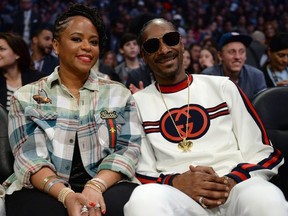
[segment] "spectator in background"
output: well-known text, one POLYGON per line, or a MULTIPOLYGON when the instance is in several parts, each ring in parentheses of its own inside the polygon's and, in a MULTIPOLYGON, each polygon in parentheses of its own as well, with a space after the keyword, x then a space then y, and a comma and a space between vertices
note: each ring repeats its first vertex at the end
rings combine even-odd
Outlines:
POLYGON ((14 7, 10 0, 1 0, 0 3, 0 32, 10 32, 13 25, 13 11, 15 11, 15 5, 14 7))
POLYGON ((245 64, 246 58, 246 49, 250 44, 252 40, 251 36, 245 35, 241 35, 235 32, 229 32, 221 36, 218 45, 218 56, 221 63, 212 67, 207 68, 201 73, 205 74, 222 76, 226 76, 230 78, 230 80, 239 85, 244 92, 251 101, 257 93, 263 90, 267 87, 263 73, 255 67, 251 66, 245 64))
POLYGON ((266 40, 265 35, 262 31, 256 30, 251 35, 252 39, 253 39, 247 49, 247 55, 246 64, 253 66, 259 69, 261 69, 267 60, 267 45, 265 44, 266 40))
POLYGON ((183 66, 186 72, 188 72, 190 74, 193 72, 191 64, 192 61, 190 53, 188 49, 184 49, 183 56, 183 66))
POLYGON ((34 64, 34 68, 42 73, 46 74, 47 75, 51 74, 54 70, 55 67, 59 64, 58 59, 55 55, 52 54, 53 46, 52 47, 52 42, 53 36, 52 29, 53 28, 48 25, 42 25, 32 33, 31 46, 31 56, 34 64))
POLYGON ((192 63, 199 63, 199 60, 200 52, 202 48, 202 46, 198 43, 193 43, 189 46, 189 50, 191 55, 192 63))
POLYGON ((19 9, 15 15, 14 19, 13 32, 15 32, 22 36, 25 42, 29 45, 30 45, 31 34, 37 30, 42 22, 40 13, 37 11, 33 10, 33 0, 20 0, 19 9))
POLYGON ((173 17, 173 23, 176 27, 177 31, 179 32, 181 36, 186 36, 187 33, 184 27, 185 25, 184 21, 181 15, 179 14, 174 14, 173 17))
POLYGON ((0 85, 1 91, 0 98, 0 102, 8 111, 10 107, 10 100, 15 91, 21 87, 27 84, 35 81, 45 76, 32 68, 32 60, 30 56, 29 49, 22 37, 13 33, 0 33, 0 85))
POLYGON ((275 22, 276 21, 267 21, 264 23, 264 27, 263 32, 265 34, 266 42, 265 41, 266 45, 268 45, 272 37, 274 37, 277 33, 278 32, 277 25, 275 22))
POLYGON ((211 67, 219 63, 219 61, 217 51, 214 47, 204 47, 200 52, 199 61, 200 67, 201 65, 201 70, 203 70, 209 67, 211 67))
POLYGON ((125 33, 121 38, 119 42, 119 51, 123 57, 124 61, 116 66, 115 69, 116 75, 117 73, 120 78, 121 82, 125 85, 128 77, 128 75, 132 70, 137 69, 141 67, 142 63, 139 58, 139 54, 140 50, 139 46, 137 42, 137 37, 135 34, 129 33, 125 33))
POLYGON ((278 33, 278 34, 271 38, 271 39, 268 46, 268 60, 264 67, 262 69, 264 73, 266 81, 268 87, 283 86, 288 86, 288 33, 278 33))
POLYGON ((121 38, 126 31, 126 26, 124 22, 120 19, 116 19, 113 23, 112 21, 111 30, 111 31, 109 35, 108 36, 109 41, 108 45, 110 50, 111 50, 116 54, 117 62, 119 63, 123 61, 123 57, 119 52, 120 44, 119 46, 120 40, 121 38))
POLYGON ((101 62, 102 64, 107 65, 114 69, 116 69, 114 68, 118 65, 116 55, 112 50, 108 50, 110 51, 106 51, 103 56, 101 62))

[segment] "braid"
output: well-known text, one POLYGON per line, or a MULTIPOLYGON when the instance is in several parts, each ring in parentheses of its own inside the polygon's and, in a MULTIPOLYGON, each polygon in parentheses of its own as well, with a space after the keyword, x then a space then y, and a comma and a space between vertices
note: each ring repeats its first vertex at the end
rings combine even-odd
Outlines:
POLYGON ((95 8, 90 8, 84 5, 78 4, 71 4, 70 8, 59 16, 57 18, 54 25, 53 34, 54 39, 59 40, 61 32, 65 30, 67 26, 69 21, 75 16, 82 16, 88 18, 96 28, 99 36, 99 44, 100 52, 104 52, 105 44, 107 39, 106 34, 106 29, 102 18, 98 12, 99 11, 95 8))

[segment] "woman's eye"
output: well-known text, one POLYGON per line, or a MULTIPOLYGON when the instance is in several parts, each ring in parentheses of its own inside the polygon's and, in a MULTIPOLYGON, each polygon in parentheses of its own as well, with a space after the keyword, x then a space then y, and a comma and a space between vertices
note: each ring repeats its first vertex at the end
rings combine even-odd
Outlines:
POLYGON ((91 45, 96 46, 99 44, 98 41, 99 40, 92 40, 94 41, 90 41, 91 45))
POLYGON ((81 42, 81 39, 77 37, 73 38, 70 40, 77 42, 81 42))

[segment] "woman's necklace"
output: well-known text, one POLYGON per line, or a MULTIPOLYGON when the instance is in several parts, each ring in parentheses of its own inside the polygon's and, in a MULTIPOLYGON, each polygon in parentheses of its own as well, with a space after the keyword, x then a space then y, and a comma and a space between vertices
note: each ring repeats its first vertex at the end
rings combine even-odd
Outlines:
POLYGON ((189 81, 189 77, 187 76, 188 94, 188 102, 187 111, 186 128, 186 133, 185 137, 181 135, 172 116, 164 99, 164 97, 162 93, 158 82, 157 85, 158 88, 163 102, 169 115, 174 126, 179 136, 182 140, 178 145, 178 148, 185 152, 191 151, 192 145, 193 145, 192 141, 187 140, 188 134, 188 126, 189 114, 190 96, 190 91, 189 87, 190 83, 189 81))

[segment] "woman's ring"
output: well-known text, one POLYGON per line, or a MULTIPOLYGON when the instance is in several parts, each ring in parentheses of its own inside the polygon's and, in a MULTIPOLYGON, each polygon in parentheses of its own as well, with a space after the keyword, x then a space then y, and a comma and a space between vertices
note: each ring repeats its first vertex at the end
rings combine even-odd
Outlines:
POLYGON ((202 196, 199 197, 199 202, 202 207, 206 209, 209 207, 207 206, 203 203, 203 201, 204 197, 202 196))
POLYGON ((81 209, 80 214, 82 214, 88 212, 88 210, 87 206, 83 205, 83 207, 81 209))
POLYGON ((98 202, 95 207, 94 208, 94 209, 101 208, 100 204, 98 202))

